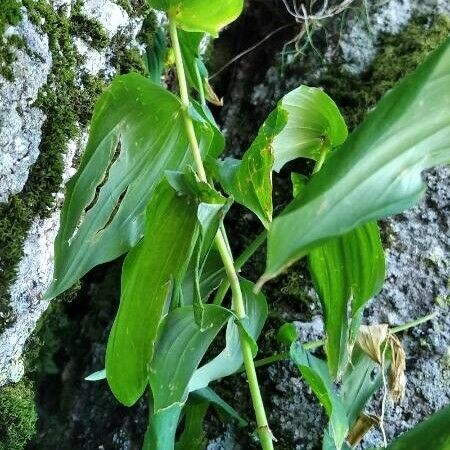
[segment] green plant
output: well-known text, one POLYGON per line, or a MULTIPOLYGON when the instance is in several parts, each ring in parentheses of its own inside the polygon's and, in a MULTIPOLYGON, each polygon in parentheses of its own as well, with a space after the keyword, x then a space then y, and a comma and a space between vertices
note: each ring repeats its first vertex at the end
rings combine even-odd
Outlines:
MULTIPOLYGON (((146 54, 147 78, 136 73, 117 77, 96 104, 87 147, 76 175, 68 183, 55 250, 55 277, 46 295, 50 299, 66 290, 93 267, 126 253, 121 280, 121 301, 107 345, 105 368, 88 378, 93 381, 106 377, 113 394, 124 405, 132 405, 150 388, 150 414, 144 449, 174 449, 178 424, 184 415, 184 428, 175 448, 201 448, 204 438, 199 429, 209 403, 237 418, 236 413, 209 388, 211 382, 238 372, 245 366, 262 449, 274 448, 255 368, 289 356, 329 414, 329 426, 324 432, 324 449, 351 448, 378 419, 363 414, 367 402, 380 386, 389 387, 393 398, 401 398, 404 387, 404 353, 394 331, 385 325, 361 326, 363 307, 381 289, 385 273, 385 260, 376 220, 414 205, 422 193, 421 170, 449 161, 450 124, 450 39, 440 45, 419 68, 385 96, 348 140, 346 124, 334 102, 320 89, 301 86, 284 96, 269 116, 243 158, 218 160, 225 142, 207 106, 207 100, 217 102, 198 48, 206 32, 214 36, 241 13, 242 1, 152 0, 150 5, 167 13, 180 97, 164 89, 159 82, 164 69, 166 45, 163 31, 156 31, 152 54, 146 54), (289 351, 256 363, 257 341, 268 315, 268 304, 260 289, 265 282, 305 255, 323 308, 326 335, 324 342, 299 344, 292 324, 284 324, 278 338, 290 347, 289 351), (266 230, 234 262, 222 220, 234 200, 257 215, 266 230), (298 157, 316 161, 310 177, 292 174, 294 200, 273 220, 272 173, 298 157), (268 238, 267 270, 256 285, 238 276, 239 269, 268 238), (199 366, 215 337, 226 324, 225 349, 205 364, 199 366), (310 350, 324 344, 326 359, 315 357, 310 350), (231 304, 227 303, 227 291, 231 289, 231 304)), ((450 434, 439 425, 443 442, 450 434)))

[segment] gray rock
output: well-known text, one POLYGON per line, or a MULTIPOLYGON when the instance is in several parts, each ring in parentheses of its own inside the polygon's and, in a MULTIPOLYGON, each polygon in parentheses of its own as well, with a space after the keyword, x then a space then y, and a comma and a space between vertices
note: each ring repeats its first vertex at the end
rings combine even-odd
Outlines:
POLYGON ((51 69, 52 59, 49 49, 48 38, 39 31, 28 19, 24 10, 23 21, 16 27, 9 27, 5 35, 18 35, 24 39, 29 51, 14 50, 18 59, 13 66, 14 80, 9 82, 0 75, 0 202, 6 202, 11 194, 19 193, 26 182, 30 166, 36 161, 39 153, 39 145, 41 137, 41 128, 46 116, 41 110, 33 105, 37 97, 40 88, 46 83, 48 75, 51 69))

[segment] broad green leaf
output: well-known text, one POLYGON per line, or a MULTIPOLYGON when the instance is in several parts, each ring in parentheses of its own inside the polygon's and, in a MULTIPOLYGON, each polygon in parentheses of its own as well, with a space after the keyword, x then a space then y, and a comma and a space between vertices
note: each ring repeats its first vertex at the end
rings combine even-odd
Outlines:
POLYGON ((155 84, 161 84, 161 80, 164 70, 164 60, 167 47, 167 42, 164 29, 158 26, 153 36, 152 42, 146 46, 144 62, 148 76, 155 84))
POLYGON ((319 160, 325 158, 326 154, 346 139, 347 129, 344 121, 336 105, 322 90, 305 86, 301 86, 284 96, 261 127, 256 138, 244 155, 241 161, 229 158, 217 163, 216 174, 225 191, 234 197, 236 201, 253 211, 258 217, 266 228, 269 228, 272 218, 272 170, 279 171, 286 162, 302 157, 319 160))
POLYGON ((144 239, 130 251, 125 260, 123 267, 120 305, 109 338, 106 353, 106 370, 108 382, 113 393, 120 402, 126 405, 133 405, 144 392, 148 379, 148 365, 152 358, 159 328, 164 315, 168 308, 174 284, 180 281, 192 251, 197 231, 196 203, 179 196, 164 179, 147 207, 147 220, 144 239))
POLYGON ((232 22, 239 16, 243 8, 243 0, 148 0, 151 7, 167 12, 176 22, 178 26, 184 30, 194 32, 206 32, 216 37, 223 27, 232 22))
MULTIPOLYGON (((61 224, 55 244, 55 260, 54 279, 46 294, 46 298, 52 298, 65 290, 96 265, 112 260, 129 250, 143 236, 145 209, 152 194, 167 169, 176 170, 183 167, 190 159, 189 145, 185 130, 181 103, 177 97, 137 73, 117 77, 99 99, 96 105, 91 125, 89 140, 78 170, 74 177, 68 182, 65 199, 61 214, 61 224)), ((214 141, 214 154, 218 152, 216 131, 205 121, 195 123, 195 130, 205 154, 214 141)))
POLYGON ((203 422, 209 407, 209 401, 200 401, 194 402, 188 401, 185 406, 184 411, 184 427, 179 439, 175 446, 175 450, 203 450, 206 445, 205 433, 203 429, 203 422))
POLYGON ((204 315, 205 328, 201 329, 196 324, 192 307, 182 307, 172 310, 164 320, 162 331, 158 340, 154 357, 150 365, 149 374, 149 380, 153 398, 153 411, 150 417, 149 427, 146 439, 146 448, 150 450, 173 450, 174 446, 176 428, 182 408, 188 396, 189 391, 188 386, 192 376, 212 341, 231 315, 229 311, 219 306, 206 304, 204 315))
POLYGON ((295 342, 291 345, 290 354, 292 360, 298 367, 302 375, 326 411, 330 419, 328 432, 336 448, 340 449, 344 441, 348 431, 348 422, 344 407, 335 390, 329 374, 326 362, 314 356, 303 348, 300 343, 295 342))
POLYGON ((287 114, 282 109, 276 108, 269 116, 260 129, 256 138, 244 155, 242 161, 227 157, 224 161, 217 162, 218 177, 223 188, 229 194, 238 202, 244 205, 256 214, 266 228, 270 226, 273 211, 272 200, 272 169, 274 162, 274 155, 272 147, 274 137, 286 126, 287 114))
POLYGON ((301 196, 296 198, 273 223, 268 236, 268 251, 266 271, 258 285, 274 277, 285 268, 310 252, 312 248, 330 238, 344 234, 365 223, 398 213, 416 203, 422 196, 425 187, 420 175, 422 171, 450 160, 450 43, 448 39, 413 73, 388 92, 362 124, 341 147, 331 154, 324 166, 305 187, 301 196))
POLYGON ((278 106, 288 114, 287 124, 281 132, 274 138, 273 149, 275 157, 274 170, 278 172, 287 162, 301 157, 319 160, 334 147, 341 145, 347 139, 347 128, 345 122, 336 105, 330 97, 320 89, 302 85, 284 96, 278 106))
POLYGON ((347 415, 350 427, 353 426, 360 413, 364 411, 365 406, 374 393, 378 390, 382 383, 382 374, 380 366, 375 362, 366 354, 357 347, 355 347, 352 354, 352 363, 347 366, 347 369, 342 379, 341 394, 340 396, 347 415))
POLYGON ((448 450, 450 447, 450 406, 448 406, 433 415, 425 421, 401 436, 388 445, 387 450, 448 450))
POLYGON ((242 367, 243 361, 240 342, 240 332, 239 327, 244 327, 248 337, 254 341, 256 341, 262 329, 267 318, 268 310, 266 299, 261 293, 257 294, 253 292, 254 285, 249 281, 241 279, 240 283, 244 299, 247 316, 243 321, 241 325, 236 324, 236 319, 233 315, 229 320, 226 331, 226 342, 224 350, 209 362, 196 370, 189 384, 189 390, 194 391, 208 386, 210 382, 237 372, 242 367))
POLYGON ((350 320, 355 317, 353 332, 357 333, 362 309, 366 302, 380 291, 385 277, 385 262, 383 249, 377 224, 370 222, 324 244, 313 249, 308 256, 309 268, 322 305, 325 326, 327 359, 330 373, 334 378, 338 378, 348 362, 349 326, 348 310, 351 303, 351 315, 350 320))
MULTIPOLYGON (((217 412, 222 416, 221 412, 225 413, 229 417, 236 420, 239 426, 242 427, 247 425, 247 423, 239 414, 239 413, 226 402, 210 387, 206 387, 193 392, 190 395, 195 398, 196 397, 205 400, 209 402, 215 407, 217 412)), ((225 422, 225 421, 222 417, 222 421, 225 422)))

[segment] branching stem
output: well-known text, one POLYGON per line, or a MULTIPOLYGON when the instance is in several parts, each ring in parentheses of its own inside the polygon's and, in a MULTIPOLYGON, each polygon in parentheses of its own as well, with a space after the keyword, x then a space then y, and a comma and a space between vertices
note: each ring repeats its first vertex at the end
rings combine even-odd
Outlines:
MULTIPOLYGON (((183 107, 183 114, 185 127, 195 164, 198 177, 203 181, 207 181, 206 173, 204 168, 200 151, 192 120, 189 114, 188 109, 190 104, 185 72, 179 43, 177 29, 175 21, 169 15, 169 27, 172 44, 174 52, 181 99, 183 107)), ((258 432, 263 450, 273 450, 273 445, 272 436, 269 428, 264 406, 257 378, 251 347, 246 337, 244 332, 240 330, 240 340, 242 353, 250 391, 256 418, 258 432)), ((241 319, 245 317, 246 313, 242 294, 236 269, 235 268, 233 258, 224 236, 224 229, 222 228, 216 233, 215 242, 222 259, 232 293, 232 305, 237 317, 241 319)))

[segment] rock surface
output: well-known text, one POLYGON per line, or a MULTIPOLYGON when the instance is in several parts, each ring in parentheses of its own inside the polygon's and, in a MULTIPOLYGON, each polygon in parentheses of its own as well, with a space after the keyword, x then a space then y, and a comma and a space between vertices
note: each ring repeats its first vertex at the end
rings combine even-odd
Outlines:
POLYGON ((10 82, 0 77, 0 202, 6 202, 11 195, 21 191, 27 179, 30 166, 36 161, 39 153, 39 145, 41 137, 41 128, 46 116, 41 110, 33 105, 36 100, 40 88, 46 83, 52 65, 52 56, 49 50, 48 38, 29 20, 24 9, 23 19, 17 27, 9 27, 5 34, 9 36, 16 35, 21 36, 25 41, 29 51, 16 50, 17 59, 13 67, 14 80, 10 82))

